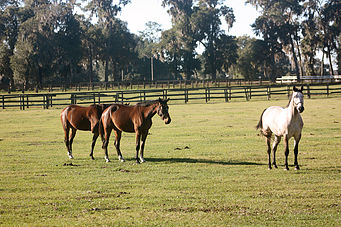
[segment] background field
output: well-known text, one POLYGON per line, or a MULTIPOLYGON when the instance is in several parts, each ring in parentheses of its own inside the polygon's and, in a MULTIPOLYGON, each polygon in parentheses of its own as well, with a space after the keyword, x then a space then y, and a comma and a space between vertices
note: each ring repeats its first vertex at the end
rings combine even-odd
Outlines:
POLYGON ((233 225, 284 226, 338 226, 341 222, 341 98, 305 99, 305 111, 302 115, 305 123, 299 154, 300 171, 295 171, 293 165, 293 140, 290 141, 291 146, 289 158, 290 171, 284 171, 284 151, 282 142, 279 148, 277 157, 279 169, 268 170, 265 141, 258 133, 255 128, 262 110, 271 105, 285 106, 288 100, 283 100, 177 105, 170 105, 172 124, 166 125, 156 116, 147 141, 145 155, 147 162, 140 165, 134 165, 134 135, 124 133, 122 140, 122 152, 127 161, 123 163, 119 162, 111 138, 109 152, 112 162, 106 164, 99 140, 95 150, 95 162, 88 157, 92 135, 88 132, 78 131, 74 143, 74 160, 68 160, 59 117, 60 109, 39 110, 31 109, 27 111, 0 110, 0 225, 20 225, 25 224, 38 226, 72 225, 173 226, 229 226, 233 225))

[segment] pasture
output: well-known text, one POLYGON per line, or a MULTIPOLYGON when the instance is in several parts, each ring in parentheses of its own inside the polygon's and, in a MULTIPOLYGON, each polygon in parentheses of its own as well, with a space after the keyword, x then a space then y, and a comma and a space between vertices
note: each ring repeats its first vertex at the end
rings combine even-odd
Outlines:
POLYGON ((156 114, 146 143, 145 158, 147 162, 139 165, 135 165, 135 134, 122 133, 121 150, 127 162, 118 162, 112 136, 109 145, 109 156, 113 162, 106 163, 99 138, 94 151, 95 160, 91 160, 89 156, 92 136, 90 132, 78 131, 73 144, 74 160, 69 160, 63 140, 63 133, 59 116, 61 109, 38 110, 32 109, 24 111, 10 110, 0 110, 0 225, 8 226, 19 225, 50 226, 72 225, 91 226, 99 225, 122 226, 316 226, 338 226, 341 221, 341 98, 305 98, 305 110, 302 115, 305 124, 299 148, 298 160, 302 170, 295 171, 293 164, 293 139, 290 140, 289 171, 284 171, 284 155, 283 140, 279 145, 277 153, 278 169, 268 170, 265 139, 254 129, 264 108, 273 105, 285 106, 288 100, 280 99, 268 101, 260 101, 200 104, 184 104, 170 105, 171 124, 165 125, 156 114))

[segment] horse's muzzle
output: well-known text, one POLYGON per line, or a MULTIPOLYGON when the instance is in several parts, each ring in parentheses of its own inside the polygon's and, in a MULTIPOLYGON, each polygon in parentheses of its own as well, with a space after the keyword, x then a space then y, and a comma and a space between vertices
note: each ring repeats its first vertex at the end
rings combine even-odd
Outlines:
POLYGON ((171 119, 170 116, 168 116, 163 119, 165 123, 166 124, 167 124, 171 123, 171 119))
POLYGON ((301 105, 298 109, 298 110, 301 114, 304 110, 304 107, 302 106, 301 105))

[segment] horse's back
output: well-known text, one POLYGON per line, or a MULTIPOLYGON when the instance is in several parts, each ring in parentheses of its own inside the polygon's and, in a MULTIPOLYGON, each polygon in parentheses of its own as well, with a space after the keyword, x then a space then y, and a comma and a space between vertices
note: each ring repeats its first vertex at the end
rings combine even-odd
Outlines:
POLYGON ((100 115, 99 111, 96 105, 91 105, 87 107, 80 106, 76 105, 72 104, 74 105, 70 105, 63 110, 61 114, 64 119, 68 121, 68 125, 69 123, 73 128, 86 131, 90 131, 95 125, 99 121, 100 115))
POLYGON ((266 135, 271 135, 271 132, 278 136, 282 136, 285 132, 284 131, 284 112, 284 108, 279 106, 271 106, 264 111, 262 118, 262 126, 263 134, 266 135))

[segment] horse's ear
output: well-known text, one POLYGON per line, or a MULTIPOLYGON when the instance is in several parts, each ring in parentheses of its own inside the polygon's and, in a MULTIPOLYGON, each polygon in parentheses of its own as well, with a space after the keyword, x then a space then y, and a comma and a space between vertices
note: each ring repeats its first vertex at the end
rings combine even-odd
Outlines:
POLYGON ((301 87, 301 92, 303 92, 304 88, 303 84, 301 87))
POLYGON ((163 100, 159 97, 158 101, 161 103, 162 101, 163 100))
POLYGON ((166 101, 166 104, 170 99, 169 97, 166 101))
POLYGON ((295 85, 293 88, 293 91, 297 92, 298 90, 295 85))

